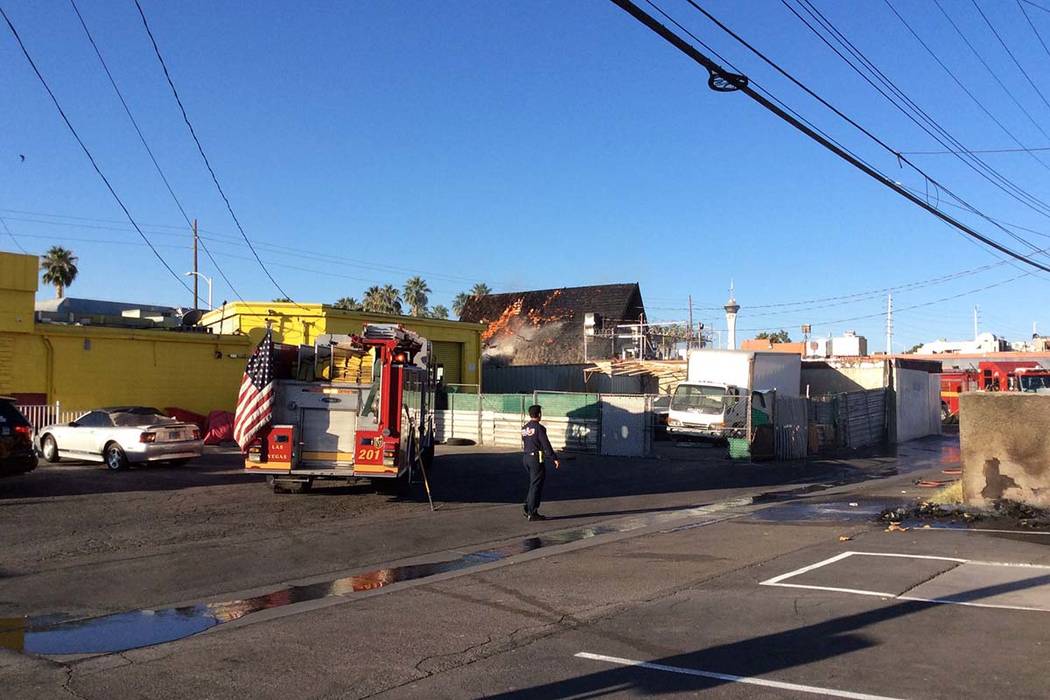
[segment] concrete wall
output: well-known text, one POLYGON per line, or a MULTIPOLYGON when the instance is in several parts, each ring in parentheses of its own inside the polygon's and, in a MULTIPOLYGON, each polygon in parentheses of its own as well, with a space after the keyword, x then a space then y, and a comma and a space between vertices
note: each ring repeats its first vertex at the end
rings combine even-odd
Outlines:
POLYGON ((801 375, 801 389, 804 396, 808 387, 810 396, 882 388, 886 386, 886 368, 884 362, 878 361, 856 366, 829 367, 821 362, 813 363, 803 361, 801 375))
POLYGON ((963 470, 963 492, 967 505, 986 506, 996 499, 1009 499, 1043 507, 1050 507, 1050 423, 1050 395, 975 392, 962 394, 960 398, 960 429, 963 470))

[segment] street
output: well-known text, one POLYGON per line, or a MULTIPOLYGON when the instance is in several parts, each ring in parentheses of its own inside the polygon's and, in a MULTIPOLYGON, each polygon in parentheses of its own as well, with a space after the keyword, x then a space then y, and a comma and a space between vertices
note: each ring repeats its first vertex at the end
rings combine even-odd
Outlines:
POLYGON ((913 480, 934 477, 957 459, 957 440, 945 437, 902 445, 897 455, 785 465, 729 463, 697 447, 678 459, 626 460, 579 456, 548 480, 547 522, 525 522, 518 501, 524 478, 514 452, 443 447, 431 478, 439 509, 432 513, 420 492, 400 501, 364 485, 301 495, 273 495, 261 480, 237 473, 234 455, 218 452, 180 471, 151 468, 116 475, 89 465, 44 466, 23 482, 3 482, 0 504, 20 529, 4 531, 4 568, 0 591, 5 619, 23 618, 23 652, 3 651, 0 669, 18 697, 54 697, 62 687, 79 697, 218 697, 249 689, 257 696, 356 697, 577 697, 696 693, 720 697, 799 697, 816 692, 841 697, 949 697, 985 695, 1007 687, 1013 697, 1045 697, 1048 683, 1030 655, 1043 644, 1041 617, 1050 607, 1050 554, 1042 534, 988 534, 933 528, 889 533, 873 518, 881 508, 921 495, 913 480))

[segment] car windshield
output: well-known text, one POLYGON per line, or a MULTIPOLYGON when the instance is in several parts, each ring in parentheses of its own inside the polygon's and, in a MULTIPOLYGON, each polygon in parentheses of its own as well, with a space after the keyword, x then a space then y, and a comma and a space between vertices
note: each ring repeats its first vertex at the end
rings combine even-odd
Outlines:
POLYGON ((1036 375, 1032 376, 1026 375, 1020 375, 1019 379, 1021 390, 1025 392, 1034 392, 1046 389, 1050 389, 1050 375, 1036 375))
POLYGON ((159 413, 131 412, 112 413, 111 415, 114 425, 120 427, 137 427, 146 426, 163 423, 173 423, 177 421, 159 413))
POLYGON ((703 413, 719 413, 723 411, 725 392, 724 387, 710 386, 680 385, 677 389, 671 402, 670 409, 677 411, 691 411, 703 413))

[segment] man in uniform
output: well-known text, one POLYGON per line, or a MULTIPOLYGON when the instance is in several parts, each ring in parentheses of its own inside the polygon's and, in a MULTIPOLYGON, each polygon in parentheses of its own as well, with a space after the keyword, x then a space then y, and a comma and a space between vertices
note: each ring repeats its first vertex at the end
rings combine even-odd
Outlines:
POLYGON ((522 427, 523 448, 524 452, 523 463, 529 474, 529 488, 523 509, 525 517, 530 521, 539 521, 547 519, 538 512, 542 495, 546 471, 546 463, 553 462, 555 469, 560 468, 560 462, 548 439, 545 427, 541 423, 541 406, 533 405, 527 409, 531 420, 522 427))

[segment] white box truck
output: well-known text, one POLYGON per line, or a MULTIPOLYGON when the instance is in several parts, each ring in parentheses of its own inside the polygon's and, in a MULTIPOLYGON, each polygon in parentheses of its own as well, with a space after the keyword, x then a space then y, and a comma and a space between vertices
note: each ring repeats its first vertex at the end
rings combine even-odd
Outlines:
POLYGON ((759 352, 728 350, 695 350, 689 355, 686 381, 678 386, 671 400, 668 418, 668 434, 714 438, 729 437, 733 430, 740 432, 746 426, 748 397, 752 398, 752 409, 762 411, 769 417, 771 406, 768 393, 775 391, 782 396, 798 397, 800 392, 801 356, 789 353, 759 352))

